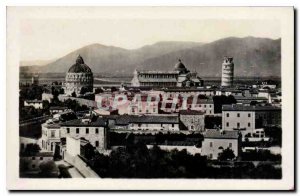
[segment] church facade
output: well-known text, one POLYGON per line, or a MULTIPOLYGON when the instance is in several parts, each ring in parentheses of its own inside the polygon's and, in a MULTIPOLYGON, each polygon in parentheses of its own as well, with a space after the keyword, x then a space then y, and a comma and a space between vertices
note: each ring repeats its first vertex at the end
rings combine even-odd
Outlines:
POLYGON ((93 80, 94 80, 92 71, 91 70, 88 65, 85 64, 83 58, 79 55, 76 60, 75 64, 71 66, 66 75, 64 87, 65 94, 70 96, 75 94, 77 96, 81 94, 85 94, 87 92, 93 92, 93 80))
POLYGON ((131 82, 131 85, 137 87, 143 86, 154 87, 196 87, 203 86, 203 80, 199 77, 198 77, 196 72, 190 72, 185 66, 179 58, 179 62, 175 65, 174 70, 168 71, 141 71, 135 70, 133 78, 131 82))

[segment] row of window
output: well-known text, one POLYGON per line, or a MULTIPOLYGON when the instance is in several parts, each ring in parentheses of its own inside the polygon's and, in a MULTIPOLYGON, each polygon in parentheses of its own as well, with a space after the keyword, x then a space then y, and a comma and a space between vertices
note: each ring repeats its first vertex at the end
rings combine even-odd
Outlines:
MULTIPOLYGON (((210 142, 210 147, 213 147, 213 142, 210 142)), ((232 143, 229 143, 229 148, 232 148, 232 143)), ((223 149, 223 147, 219 147, 219 149, 223 149)))
MULTIPOLYGON (((227 112, 226 117, 229 117, 231 115, 228 113, 227 112)), ((240 113, 237 113, 237 117, 240 117, 240 113)), ((251 117, 251 113, 248 113, 248 117, 251 117)))
MULTIPOLYGON (((237 128, 240 128, 240 123, 237 123, 237 128)), ((226 127, 229 127, 229 122, 227 122, 226 125, 226 127)), ((251 123, 249 121, 248 126, 249 127, 251 127, 251 123)))
POLYGON ((158 74, 160 75, 152 74, 141 74, 138 76, 145 78, 176 78, 176 75, 175 75, 170 74, 172 75, 167 74, 169 75, 164 75, 158 74))
MULTIPOLYGON (((95 128, 95 134, 99 134, 99 129, 97 128, 95 128)), ((86 134, 87 134, 91 133, 90 132, 89 128, 86 128, 86 132, 85 130, 86 134)), ((80 130, 79 128, 76 128, 76 134, 79 134, 80 130)), ((67 128, 67 132, 69 135, 70 131, 70 128, 67 128)))
MULTIPOLYGON (((138 127, 141 127, 143 125, 140 123, 138 123, 138 127)), ((176 126, 173 124, 171 124, 172 128, 174 128, 176 126)), ((146 127, 148 127, 148 124, 145 124, 146 127)), ((161 126, 162 128, 164 124, 161 124, 161 126)))

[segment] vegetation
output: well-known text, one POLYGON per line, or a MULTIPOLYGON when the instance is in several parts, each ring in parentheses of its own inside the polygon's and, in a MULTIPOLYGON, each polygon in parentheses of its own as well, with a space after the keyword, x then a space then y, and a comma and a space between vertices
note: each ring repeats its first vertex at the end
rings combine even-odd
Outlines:
POLYGON ((233 104, 237 103, 237 102, 233 96, 232 95, 228 96, 223 95, 219 96, 215 96, 213 97, 214 107, 214 112, 217 113, 222 113, 222 105, 233 104))
POLYGON ((58 169, 54 162, 55 161, 47 161, 49 162, 41 163, 40 166, 40 170, 39 177, 44 178, 49 178, 53 177, 54 178, 58 176, 59 169, 58 171, 58 169))
POLYGON ((39 145, 37 144, 36 144, 30 143, 32 144, 27 144, 24 150, 21 155, 31 156, 35 155, 41 151, 39 150, 41 150, 39 145))
POLYGON ((205 120, 204 118, 205 124, 205 128, 208 129, 216 129, 217 127, 222 128, 222 117, 220 116, 205 116, 205 120))
POLYGON ((233 160, 235 157, 233 150, 229 149, 231 148, 227 148, 225 149, 219 154, 218 159, 221 161, 233 160))
POLYGON ((203 135, 199 133, 189 134, 188 135, 184 134, 175 134, 170 133, 164 134, 160 132, 157 134, 153 135, 149 133, 147 134, 141 134, 121 133, 111 132, 110 135, 110 143, 112 146, 129 145, 140 143, 142 143, 148 145, 175 145, 180 146, 182 145, 202 147, 201 146, 203 138, 203 135))
POLYGON ((275 155, 270 152, 270 150, 266 150, 261 149, 257 150, 252 150, 247 152, 243 152, 241 155, 241 159, 244 161, 268 161, 277 162, 281 162, 281 155, 279 154, 275 155))
POLYGON ((185 150, 180 151, 176 150, 167 151, 161 150, 158 146, 154 145, 153 148, 149 149, 144 144, 138 143, 140 144, 130 145, 126 147, 122 147, 112 150, 110 156, 98 154, 92 159, 87 162, 101 177, 108 178, 246 178, 281 179, 281 168, 275 168, 271 163, 261 163, 256 166, 251 162, 237 162, 227 161, 227 163, 233 163, 223 167, 214 167, 214 161, 207 160, 206 157, 198 154, 192 155, 185 150))

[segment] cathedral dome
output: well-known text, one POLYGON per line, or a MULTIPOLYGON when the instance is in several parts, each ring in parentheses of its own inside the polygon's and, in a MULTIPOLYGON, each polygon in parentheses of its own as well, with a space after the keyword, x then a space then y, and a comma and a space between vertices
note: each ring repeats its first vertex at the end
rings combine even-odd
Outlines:
POLYGON ((92 72, 90 68, 84 63, 83 58, 79 55, 76 60, 76 63, 69 68, 68 73, 90 73, 92 72))
POLYGON ((188 72, 187 71, 186 67, 185 66, 182 62, 180 58, 178 61, 180 61, 175 65, 174 70, 177 71, 184 73, 188 72))

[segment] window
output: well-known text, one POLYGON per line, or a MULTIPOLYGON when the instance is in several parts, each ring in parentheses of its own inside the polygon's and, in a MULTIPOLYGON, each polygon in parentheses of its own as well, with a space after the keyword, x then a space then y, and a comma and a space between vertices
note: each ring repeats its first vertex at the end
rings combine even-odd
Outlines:
POLYGON ((172 128, 174 128, 174 124, 172 124, 172 128))
POLYGON ((89 128, 86 128, 86 134, 89 134, 89 128))
POLYGON ((69 135, 70 132, 70 128, 67 128, 67 132, 69 135))
POLYGON ((40 157, 40 160, 43 160, 43 157, 40 157))
POLYGON ((55 131, 53 129, 51 132, 51 137, 55 137, 55 131))
POLYGON ((229 122, 228 123, 227 121, 226 126, 229 127, 229 122))
POLYGON ((232 148, 232 143, 229 143, 229 148, 232 148))
POLYGON ((213 105, 210 105, 210 109, 212 106, 213 105))
POLYGON ((204 105, 204 108, 206 108, 206 105, 204 105))
POLYGON ((251 123, 248 123, 248 127, 252 126, 251 125, 251 123))
POLYGON ((237 113, 237 117, 240 117, 240 113, 237 113))
POLYGON ((35 157, 32 157, 32 160, 35 160, 35 157))
POLYGON ((226 116, 229 117, 229 113, 227 113, 226 116))
POLYGON ((97 127, 95 130, 96 135, 97 134, 99 133, 99 129, 97 127))
POLYGON ((240 126, 240 123, 237 123, 237 128, 241 127, 240 126))
POLYGON ((96 141, 95 144, 96 147, 99 147, 99 141, 96 141))
POLYGON ((251 117, 251 115, 252 114, 248 113, 248 117, 251 117))
POLYGON ((79 134, 79 128, 76 128, 76 134, 79 134))
POLYGON ((139 122, 138 127, 141 127, 141 124, 139 122))
POLYGON ((210 142, 210 147, 213 147, 213 142, 210 142))

